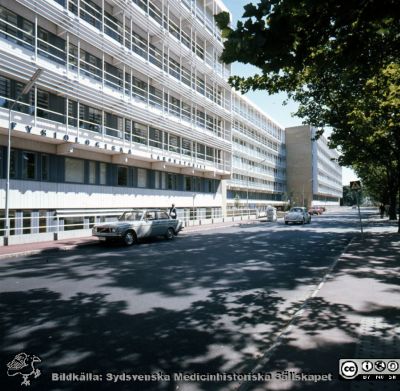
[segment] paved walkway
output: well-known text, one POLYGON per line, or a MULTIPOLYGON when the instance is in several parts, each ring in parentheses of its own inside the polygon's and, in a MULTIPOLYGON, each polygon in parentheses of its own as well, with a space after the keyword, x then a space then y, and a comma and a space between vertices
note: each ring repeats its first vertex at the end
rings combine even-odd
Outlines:
MULTIPOLYGON (((318 287, 311 294, 305 306, 301 307, 293 321, 283 330, 278 342, 260 361, 257 371, 264 371, 272 373, 274 379, 258 386, 250 388, 252 391, 279 390, 317 390, 380 391, 400 390, 399 381, 344 381, 338 379, 339 359, 392 358, 400 359, 400 236, 397 232, 397 222, 390 222, 386 219, 382 220, 375 216, 371 216, 364 226, 364 236, 359 235, 354 238, 318 287), (311 374, 332 374, 332 381, 314 383, 291 379, 283 381, 275 376, 282 371, 311 374)), ((239 388, 241 391, 249 388, 244 384, 239 388)), ((400 368, 396 377, 400 379, 400 368)))

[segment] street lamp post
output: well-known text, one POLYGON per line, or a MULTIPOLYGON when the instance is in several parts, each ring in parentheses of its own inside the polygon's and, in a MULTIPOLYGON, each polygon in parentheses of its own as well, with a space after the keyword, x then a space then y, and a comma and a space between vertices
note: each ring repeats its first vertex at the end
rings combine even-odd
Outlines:
POLYGON ((40 76, 44 69, 38 68, 35 72, 30 79, 24 88, 11 105, 9 109, 9 123, 8 127, 7 150, 7 172, 6 183, 5 206, 5 234, 4 236, 5 240, 5 244, 9 245, 8 244, 10 232, 9 206, 10 179, 11 152, 11 132, 14 126, 11 120, 12 112, 14 107, 22 97, 28 93, 34 85, 36 81, 40 76))
POLYGON ((246 188, 247 192, 247 212, 249 208, 249 175, 247 175, 247 184, 246 188))

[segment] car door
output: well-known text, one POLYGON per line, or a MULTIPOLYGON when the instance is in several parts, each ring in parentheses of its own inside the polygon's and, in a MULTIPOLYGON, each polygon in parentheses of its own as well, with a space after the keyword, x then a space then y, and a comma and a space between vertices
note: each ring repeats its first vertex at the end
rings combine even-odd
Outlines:
POLYGON ((141 229, 142 237, 145 237, 154 236, 155 226, 154 221, 155 223, 156 218, 155 213, 154 211, 146 211, 144 215, 143 219, 141 223, 141 229))
POLYGON ((168 227, 172 224, 170 224, 171 220, 168 214, 164 211, 158 211, 157 214, 157 222, 158 226, 157 227, 158 235, 165 235, 167 231, 168 227))

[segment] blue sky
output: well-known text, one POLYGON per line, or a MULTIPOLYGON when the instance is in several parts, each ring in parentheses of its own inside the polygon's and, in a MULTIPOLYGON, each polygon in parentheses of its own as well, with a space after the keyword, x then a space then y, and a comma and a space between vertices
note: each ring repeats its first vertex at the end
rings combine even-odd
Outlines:
MULTIPOLYGON (((302 124, 302 119, 292 115, 297 109, 297 104, 290 100, 286 106, 282 104, 286 98, 286 94, 282 93, 273 95, 269 95, 266 91, 251 92, 246 93, 246 97, 252 101, 261 109, 277 122, 284 127, 296 126, 302 124)), ((231 12, 233 20, 233 26, 236 26, 236 22, 242 15, 244 11, 243 6, 249 3, 258 4, 257 0, 253 1, 247 0, 223 0, 224 3, 231 12)), ((232 75, 249 76, 259 72, 258 68, 253 66, 239 63, 233 63, 231 70, 232 75)), ((350 180, 354 180, 357 178, 355 174, 351 169, 343 167, 343 178, 342 182, 344 185, 348 185, 350 180)))

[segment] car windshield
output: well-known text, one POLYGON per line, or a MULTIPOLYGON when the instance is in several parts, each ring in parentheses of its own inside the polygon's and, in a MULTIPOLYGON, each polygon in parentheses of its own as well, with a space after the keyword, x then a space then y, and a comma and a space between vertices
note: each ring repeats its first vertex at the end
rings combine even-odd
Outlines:
POLYGON ((302 208, 293 208, 289 211, 291 212, 295 212, 299 213, 300 212, 301 213, 303 211, 302 208))
POLYGON ((132 211, 130 212, 125 212, 120 216, 118 220, 121 221, 138 221, 142 219, 143 213, 142 211, 132 211))

